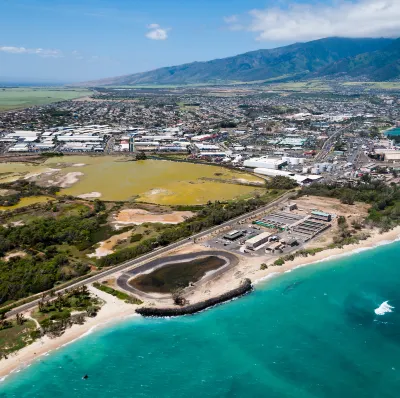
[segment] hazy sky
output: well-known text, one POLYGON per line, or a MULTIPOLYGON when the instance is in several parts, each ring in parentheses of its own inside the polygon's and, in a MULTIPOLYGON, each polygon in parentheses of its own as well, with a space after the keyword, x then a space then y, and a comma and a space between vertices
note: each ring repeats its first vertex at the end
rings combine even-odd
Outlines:
POLYGON ((400 0, 180 0, 0 0, 0 80, 5 77, 17 79, 38 79, 69 82, 109 77, 149 70, 159 67, 224 57, 262 48, 269 48, 300 41, 305 41, 331 36, 364 37, 400 37, 400 0))

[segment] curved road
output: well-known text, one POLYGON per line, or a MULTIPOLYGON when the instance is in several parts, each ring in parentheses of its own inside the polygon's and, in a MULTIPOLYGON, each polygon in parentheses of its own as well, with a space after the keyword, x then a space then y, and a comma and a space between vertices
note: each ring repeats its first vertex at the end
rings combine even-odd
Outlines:
MULTIPOLYGON (((66 292, 65 291, 95 282, 105 277, 135 266, 139 266, 143 261, 150 260, 160 255, 178 247, 182 246, 190 241, 203 237, 222 228, 232 225, 249 217, 255 216, 268 210, 284 202, 293 196, 293 192, 288 192, 269 204, 251 212, 242 215, 217 226, 191 236, 190 238, 186 238, 161 248, 154 250, 151 252, 142 256, 125 262, 119 265, 92 276, 68 286, 68 287, 57 290, 54 294, 66 292)), ((7 314, 7 316, 12 316, 18 313, 32 309, 37 306, 41 299, 42 298, 37 298, 37 299, 10 310, 7 314)))

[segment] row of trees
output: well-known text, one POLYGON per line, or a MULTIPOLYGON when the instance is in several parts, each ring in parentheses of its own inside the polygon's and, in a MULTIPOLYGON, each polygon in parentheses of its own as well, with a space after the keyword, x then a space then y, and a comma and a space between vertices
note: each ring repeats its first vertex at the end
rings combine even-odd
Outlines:
POLYGON ((298 183, 294 180, 288 177, 284 176, 276 176, 266 181, 266 188, 269 189, 289 190, 298 187, 298 183))

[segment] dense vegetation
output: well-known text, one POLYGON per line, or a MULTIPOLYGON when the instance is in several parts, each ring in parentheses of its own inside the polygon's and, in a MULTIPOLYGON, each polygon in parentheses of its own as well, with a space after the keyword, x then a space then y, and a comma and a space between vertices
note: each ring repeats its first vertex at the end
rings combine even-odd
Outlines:
POLYGON ((330 64, 318 72, 318 75, 323 76, 338 76, 343 77, 343 75, 354 77, 361 77, 366 78, 371 81, 385 81, 399 78, 400 74, 400 68, 399 64, 400 54, 400 38, 392 42, 380 50, 363 54, 359 54, 352 57, 344 58, 336 62, 330 64))
POLYGON ((97 201, 93 204, 94 209, 80 215, 70 216, 36 218, 25 225, 17 226, 0 226, 0 258, 12 251, 17 250, 22 251, 20 256, 0 260, 0 304, 21 298, 53 288, 58 282, 64 282, 76 277, 86 274, 89 270, 88 264, 70 256, 67 248, 74 246, 79 250, 84 250, 103 238, 106 218, 105 213, 99 213, 104 207, 103 202, 97 201))
POLYGON ((219 125, 220 128, 235 128, 237 127, 237 123, 233 121, 222 121, 219 125))
POLYGON ((12 206, 18 203, 22 197, 26 197, 46 195, 55 195, 59 191, 60 187, 42 187, 35 184, 35 183, 24 180, 20 180, 13 182, 0 184, 0 189, 10 191, 8 195, 0 196, 0 206, 12 206))
POLYGON ((280 80, 304 77, 314 77, 315 72, 329 65, 335 65, 336 61, 361 54, 368 53, 372 56, 373 52, 384 48, 393 42, 389 39, 356 39, 332 37, 303 43, 299 43, 272 49, 263 49, 246 53, 231 57, 204 62, 197 62, 181 65, 161 68, 151 71, 118 77, 97 82, 99 86, 106 85, 163 84, 188 84, 210 82, 243 81, 280 80))
POLYGON ((47 255, 52 256, 51 246, 55 245, 68 244, 76 245, 84 248, 91 243, 91 234, 99 229, 102 221, 102 217, 98 216, 82 218, 78 216, 65 216, 67 217, 54 218, 46 217, 42 218, 38 218, 28 224, 11 228, 0 226, 0 256, 11 250, 18 248, 25 248, 37 253, 45 251, 47 255))
POLYGON ((322 196, 340 199, 342 203, 349 204, 353 204, 357 201, 371 204, 366 222, 386 230, 400 224, 400 187, 395 184, 388 185, 379 180, 371 180, 370 175, 366 175, 355 185, 349 184, 345 185, 333 184, 314 184, 308 187, 304 187, 300 193, 302 195, 311 195, 322 196))
POLYGON ((296 181, 288 177, 284 176, 275 176, 266 182, 266 188, 268 189, 272 189, 289 190, 297 187, 298 185, 296 181))

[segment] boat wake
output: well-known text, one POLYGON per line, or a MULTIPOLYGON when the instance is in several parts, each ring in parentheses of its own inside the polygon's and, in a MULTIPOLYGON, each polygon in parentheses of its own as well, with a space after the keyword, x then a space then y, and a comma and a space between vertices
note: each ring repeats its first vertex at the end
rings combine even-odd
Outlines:
POLYGON ((385 315, 383 314, 390 312, 388 313, 393 312, 392 309, 396 308, 394 307, 389 305, 387 300, 386 302, 385 300, 379 307, 374 310, 375 314, 380 315, 385 315))

